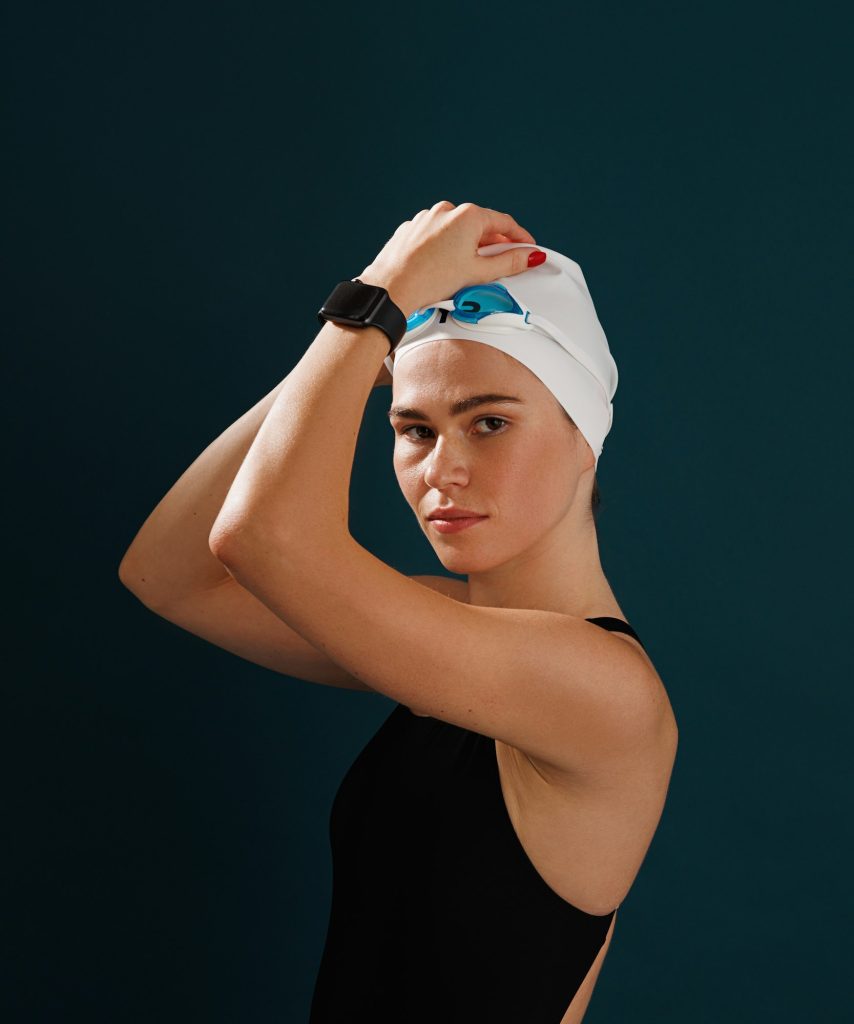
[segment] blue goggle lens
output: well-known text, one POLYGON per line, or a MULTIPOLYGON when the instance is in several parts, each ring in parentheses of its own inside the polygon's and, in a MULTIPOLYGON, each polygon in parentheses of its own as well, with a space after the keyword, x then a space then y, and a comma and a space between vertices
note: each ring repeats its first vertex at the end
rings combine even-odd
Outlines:
MULTIPOLYGON (((454 310, 448 314, 455 320, 468 323, 477 323, 485 317, 493 313, 512 313, 523 314, 523 309, 502 284, 489 283, 465 287, 453 295, 454 310)), ((407 318, 407 330, 415 329, 431 319, 436 311, 434 306, 421 311, 417 311, 407 318)))
POLYGON ((457 292, 453 298, 455 309, 452 316, 456 319, 474 323, 493 313, 522 313, 522 308, 503 285, 492 283, 467 287, 457 292))
POLYGON ((415 329, 431 319, 435 312, 435 308, 431 307, 422 311, 416 311, 406 319, 406 330, 409 331, 415 329))

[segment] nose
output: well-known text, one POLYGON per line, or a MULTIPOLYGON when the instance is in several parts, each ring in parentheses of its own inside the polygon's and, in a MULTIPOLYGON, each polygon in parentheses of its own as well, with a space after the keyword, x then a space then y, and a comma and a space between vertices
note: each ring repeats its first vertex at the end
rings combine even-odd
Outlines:
POLYGON ((430 487, 440 490, 451 484, 464 484, 468 482, 470 473, 466 455, 464 445, 451 443, 447 438, 438 438, 426 460, 424 471, 424 482, 430 487))

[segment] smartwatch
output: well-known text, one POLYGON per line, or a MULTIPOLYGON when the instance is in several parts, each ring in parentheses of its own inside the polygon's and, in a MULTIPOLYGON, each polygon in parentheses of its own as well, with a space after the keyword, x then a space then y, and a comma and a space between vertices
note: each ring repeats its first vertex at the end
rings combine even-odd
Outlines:
POLYGON ((367 284, 356 278, 340 282, 324 302, 317 314, 321 324, 328 321, 355 327, 377 326, 388 336, 390 343, 389 355, 407 331, 405 315, 391 299, 386 289, 380 286, 367 284))

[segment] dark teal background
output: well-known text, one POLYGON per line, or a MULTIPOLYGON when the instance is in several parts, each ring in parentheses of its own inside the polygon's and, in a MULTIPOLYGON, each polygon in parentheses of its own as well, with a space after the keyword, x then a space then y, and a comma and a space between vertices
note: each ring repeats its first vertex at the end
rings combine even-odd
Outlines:
MULTIPOLYGON (((385 697, 310 685, 240 660, 148 612, 118 581, 118 563, 144 518, 198 453, 293 368, 318 329, 315 312, 336 282, 360 272, 404 219, 442 199, 498 208, 581 264, 621 373, 601 466, 600 550, 608 580, 666 682, 680 727, 680 748, 663 819, 620 917, 584 1024, 849 1021, 850 809, 850 560, 851 36, 842 5, 717 3, 329 5, 121 3, 9 6, 3 30, 6 416, 5 578, 7 606, 1 1004, 5 1021, 303 1023, 325 934, 331 881, 327 831, 330 804, 343 772, 394 704, 385 697)), ((443 572, 395 485, 386 412, 389 389, 371 396, 354 468, 351 530, 361 543, 403 572, 443 572)))

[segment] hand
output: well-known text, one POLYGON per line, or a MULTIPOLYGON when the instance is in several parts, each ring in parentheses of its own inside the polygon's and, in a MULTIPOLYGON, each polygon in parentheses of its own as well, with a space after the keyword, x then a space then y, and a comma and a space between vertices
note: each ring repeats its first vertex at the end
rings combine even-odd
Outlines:
POLYGON ((363 282, 383 286, 406 317, 434 302, 450 298, 464 286, 490 282, 499 277, 515 275, 528 269, 527 259, 536 246, 534 237, 507 214, 466 202, 458 206, 442 200, 428 210, 422 210, 399 226, 372 263, 358 276, 363 282), (532 249, 519 247, 491 256, 478 256, 477 248, 498 242, 531 242, 532 249))

